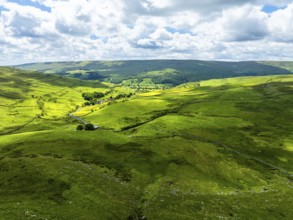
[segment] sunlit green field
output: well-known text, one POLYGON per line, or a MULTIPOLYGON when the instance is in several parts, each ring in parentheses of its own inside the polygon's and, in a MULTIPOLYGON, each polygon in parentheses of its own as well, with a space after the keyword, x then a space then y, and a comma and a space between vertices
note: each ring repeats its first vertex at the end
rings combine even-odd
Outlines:
POLYGON ((15 130, 37 118, 47 119, 48 120, 64 118, 70 111, 74 111, 84 103, 82 96, 81 97, 82 92, 99 91, 105 91, 108 86, 97 82, 84 81, 61 77, 53 75, 42 75, 42 74, 8 68, 0 68, 0 111, 1 115, 0 122, 0 134, 15 130))
MULTIPOLYGON (((35 87, 30 86, 19 88, 15 88, 1 81, 1 90, 11 92, 5 97, 1 96, 0 111, 5 117, 1 121, 0 130, 5 131, 12 127, 21 125, 42 112, 39 108, 33 95, 43 98, 45 113, 30 123, 8 134, 0 136, 0 219, 177 219, 292 219, 293 191, 292 187, 293 131, 292 119, 293 113, 293 75, 254 77, 214 80, 184 84, 171 89, 159 90, 147 93, 138 93, 131 97, 81 109, 75 112, 76 105, 82 106, 81 91, 104 91, 108 89, 106 85, 64 79, 49 83, 46 77, 37 78, 33 73, 22 81, 31 82, 35 87), (102 128, 93 131, 75 131, 78 122, 65 116, 72 111, 76 115, 102 128), (45 94, 52 94, 53 89, 56 93, 51 98, 57 98, 57 102, 50 101, 45 94), (9 116, 7 108, 18 112, 18 117, 9 116), (20 107, 19 103, 25 103, 29 108, 20 107)), ((0 77, 7 78, 13 75, 4 75, 3 70, 0 77)))

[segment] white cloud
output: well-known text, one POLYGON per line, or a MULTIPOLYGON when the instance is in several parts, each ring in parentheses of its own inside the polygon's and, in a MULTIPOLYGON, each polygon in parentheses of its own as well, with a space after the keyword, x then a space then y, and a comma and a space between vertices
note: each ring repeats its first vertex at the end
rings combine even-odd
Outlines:
POLYGON ((272 38, 272 40, 279 41, 287 42, 289 43, 293 43, 293 27, 292 23, 293 19, 293 4, 292 2, 289 6, 284 9, 280 10, 277 11, 272 14, 268 22, 268 24, 272 38))
POLYGON ((97 59, 130 59, 179 58, 231 60, 250 59, 292 59, 292 47, 293 37, 293 5, 292 1, 284 0, 268 1, 262 0, 212 0, 200 1, 188 0, 184 1, 176 0, 113 0, 109 1, 95 0, 29 0, 39 5, 30 4, 31 6, 9 2, 9 0, 0 0, 0 64, 22 63, 35 61, 97 59), (268 14, 262 11, 264 4, 270 4, 284 8, 268 14), (37 5, 47 6, 46 11, 37 5))
POLYGON ((292 0, 258 0, 257 3, 261 5, 274 5, 279 7, 283 7, 288 5, 288 4, 292 3, 292 0))
POLYGON ((266 37, 268 33, 267 22, 268 18, 267 14, 261 11, 260 7, 247 5, 246 6, 224 10, 222 16, 215 23, 210 24, 212 30, 211 24, 220 32, 216 33, 221 37, 222 40, 227 41, 245 41, 258 40, 262 39, 266 37))
POLYGON ((151 34, 150 35, 151 38, 155 40, 170 40, 172 38, 172 34, 165 29, 164 28, 160 28, 158 29, 154 32, 151 34))

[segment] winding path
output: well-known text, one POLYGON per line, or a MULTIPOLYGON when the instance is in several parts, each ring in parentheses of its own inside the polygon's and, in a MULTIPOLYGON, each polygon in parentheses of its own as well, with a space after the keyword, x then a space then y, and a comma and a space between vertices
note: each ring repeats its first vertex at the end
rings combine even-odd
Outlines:
MULTIPOLYGON (((82 124, 87 125, 85 124, 90 124, 90 123, 79 117, 75 116, 71 113, 69 113, 69 117, 70 117, 76 120, 81 122, 82 124)), ((100 126, 96 125, 94 125, 95 130, 96 129, 100 128, 100 126)))

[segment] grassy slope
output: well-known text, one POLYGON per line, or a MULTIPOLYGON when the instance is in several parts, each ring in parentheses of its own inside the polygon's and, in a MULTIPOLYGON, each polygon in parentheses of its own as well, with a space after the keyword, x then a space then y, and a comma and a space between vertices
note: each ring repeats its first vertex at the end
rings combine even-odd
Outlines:
POLYGON ((292 172, 293 127, 290 119, 292 115, 293 76, 282 76, 252 77, 206 81, 199 83, 190 83, 171 89, 137 95, 127 100, 107 106, 101 109, 95 108, 77 114, 84 115, 85 120, 101 125, 103 129, 90 132, 74 132, 76 125, 62 121, 57 130, 54 126, 36 131, 41 124, 31 125, 19 130, 17 134, 0 136, 0 210, 2 219, 139 219, 145 216, 149 219, 271 219, 292 219, 293 215, 291 207, 293 195, 292 184, 288 178, 288 174, 258 162, 256 158, 292 172))
POLYGON ((271 66, 274 66, 280 68, 287 69, 288 71, 293 72, 293 62, 289 61, 264 61, 262 62, 258 62, 260 63, 271 66))
POLYGON ((62 122, 55 121, 65 116, 71 111, 75 110, 77 106, 81 106, 84 102, 81 93, 87 91, 102 91, 106 90, 106 86, 97 82, 83 81, 75 79, 61 77, 56 75, 44 75, 42 74, 8 68, 0 67, 0 105, 1 123, 0 134, 12 131, 34 120, 34 123, 38 122, 49 125, 50 120, 54 119, 53 123, 53 127, 62 122), (40 118, 35 119, 36 115, 40 118))
POLYGON ((138 137, 151 137, 165 135, 183 135, 187 138, 197 134, 202 138, 222 143, 240 150, 244 153, 266 159, 291 170, 292 170, 292 135, 293 127, 291 122, 293 105, 291 100, 292 96, 292 76, 269 76, 265 77, 247 77, 234 79, 214 80, 201 82, 199 88, 197 83, 192 83, 180 86, 170 90, 165 90, 139 95, 128 101, 115 104, 89 114, 89 112, 83 112, 88 115, 84 118, 100 125, 107 129, 112 129, 116 131, 122 131, 126 130, 130 135, 138 137), (258 146, 257 149, 248 146, 258 146))
MULTIPOLYGON (((150 79, 160 88, 162 83, 166 86, 173 85, 178 85, 186 82, 211 79, 216 78, 222 78, 244 76, 252 76, 263 75, 282 74, 293 73, 292 69, 285 68, 280 61, 278 66, 276 62, 265 63, 249 61, 251 62, 225 62, 207 61, 185 60, 157 60, 141 61, 137 61, 100 61, 78 62, 42 63, 28 64, 17 66, 20 68, 31 70, 36 70, 43 71, 47 73, 55 73, 83 79, 98 79, 104 81, 110 81, 116 83, 130 84, 128 79, 136 79, 140 82, 146 79, 150 79)), ((137 82, 132 84, 132 86, 136 86, 137 82)), ((144 82, 140 87, 145 87, 144 82)))

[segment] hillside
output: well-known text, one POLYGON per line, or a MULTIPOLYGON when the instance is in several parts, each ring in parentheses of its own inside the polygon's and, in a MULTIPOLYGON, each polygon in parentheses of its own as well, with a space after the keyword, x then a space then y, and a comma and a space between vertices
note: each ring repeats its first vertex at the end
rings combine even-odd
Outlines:
POLYGON ((38 97, 45 97, 49 92, 56 91, 57 102, 47 109, 46 104, 52 102, 44 98, 45 113, 39 119, 38 123, 31 123, 9 134, 0 136, 0 210, 2 219, 169 219, 292 219, 293 190, 292 186, 293 132, 292 118, 293 114, 293 75, 230 78, 188 83, 169 89, 137 94, 133 96, 79 109, 73 114, 102 127, 96 131, 75 131, 78 122, 66 117, 67 113, 73 110, 84 101, 81 96, 83 91, 105 91, 109 89, 107 85, 91 82, 45 75, 12 69, 1 68, 1 113, 9 118, 1 121, 0 130, 5 131, 9 126, 16 127, 36 115, 42 113, 37 104, 38 97), (18 113, 12 120, 11 111, 18 113), (31 108, 28 112, 21 103, 31 108))
POLYGON ((103 91, 107 90, 107 85, 98 82, 86 81, 75 79, 62 77, 57 75, 50 74, 50 75, 4 67, 0 67, 0 111, 1 115, 0 122, 0 134, 10 132, 18 129, 24 126, 28 123, 39 123, 44 124, 44 128, 49 127, 51 121, 56 125, 60 123, 59 119, 66 117, 70 111, 74 111, 85 102, 81 95, 84 92, 93 91, 103 91))
POLYGON ((267 65, 274 66, 280 68, 286 69, 291 72, 293 72, 293 62, 289 61, 278 61, 280 62, 274 61, 262 61, 264 62, 259 62, 264 64, 267 65))
POLYGON ((184 83, 210 79, 246 76, 255 76, 293 73, 292 69, 285 67, 292 64, 292 62, 286 62, 286 65, 281 62, 256 62, 252 61, 244 62, 224 62, 210 61, 188 60, 135 60, 133 61, 94 61, 72 62, 54 62, 26 64, 17 66, 17 68, 31 70, 35 70, 47 73, 54 73, 82 79, 95 79, 108 82, 119 83, 137 88, 146 88, 145 81, 150 88, 158 88, 174 86, 184 83))

